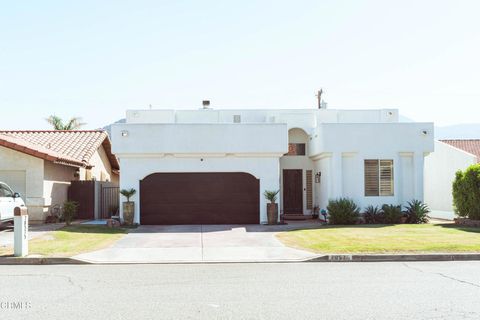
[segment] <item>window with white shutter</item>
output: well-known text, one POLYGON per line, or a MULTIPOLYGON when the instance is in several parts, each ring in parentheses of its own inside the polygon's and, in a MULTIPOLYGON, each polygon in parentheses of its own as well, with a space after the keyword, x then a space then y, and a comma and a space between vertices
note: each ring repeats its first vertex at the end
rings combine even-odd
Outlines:
POLYGON ((394 177, 393 160, 365 160, 364 163, 365 189, 365 196, 394 196, 394 177))
POLYGON ((393 160, 380 160, 379 170, 380 172, 380 196, 393 196, 394 194, 394 188, 393 183, 394 179, 393 174, 393 160))

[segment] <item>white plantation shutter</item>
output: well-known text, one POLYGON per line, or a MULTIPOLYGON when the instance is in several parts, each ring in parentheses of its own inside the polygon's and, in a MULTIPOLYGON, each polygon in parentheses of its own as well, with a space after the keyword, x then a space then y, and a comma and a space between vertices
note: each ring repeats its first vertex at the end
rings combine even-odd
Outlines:
POLYGON ((365 169, 365 196, 394 196, 394 179, 393 164, 393 160, 365 160, 364 163, 365 169))
POLYGON ((365 160, 364 164, 365 166, 365 196, 378 196, 379 194, 379 161, 377 160, 365 160))
POLYGON ((313 209, 313 171, 311 170, 306 170, 306 199, 307 209, 313 209))
POLYGON ((380 160, 380 196, 393 196, 393 160, 380 160))

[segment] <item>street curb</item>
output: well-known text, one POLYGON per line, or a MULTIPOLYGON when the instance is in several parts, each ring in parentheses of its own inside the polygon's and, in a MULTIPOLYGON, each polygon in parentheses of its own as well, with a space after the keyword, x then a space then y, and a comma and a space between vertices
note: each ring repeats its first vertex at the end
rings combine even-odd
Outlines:
POLYGON ((91 263, 70 258, 40 257, 0 257, 0 265, 85 265, 91 263))
POLYGON ((334 254, 321 256, 305 260, 305 262, 400 262, 429 261, 473 261, 480 260, 480 254, 474 253, 472 254, 395 254, 366 254, 362 255, 334 254))
POLYGON ((396 255, 380 254, 373 254, 355 255, 341 254, 321 255, 311 258, 299 260, 252 261, 168 261, 160 262, 156 261, 134 262, 101 262, 97 263, 84 260, 79 260, 71 258, 49 257, 0 257, 0 265, 131 265, 154 264, 234 264, 257 263, 315 263, 322 262, 326 263, 337 262, 410 262, 421 261, 425 262, 432 261, 480 261, 480 254, 475 253, 473 254, 400 254, 396 255))

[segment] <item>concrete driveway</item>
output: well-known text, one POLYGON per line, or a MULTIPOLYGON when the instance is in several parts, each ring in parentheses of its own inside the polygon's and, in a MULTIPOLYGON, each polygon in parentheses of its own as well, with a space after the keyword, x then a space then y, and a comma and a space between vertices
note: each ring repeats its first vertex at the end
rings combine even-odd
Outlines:
MULTIPOLYGON (((166 226, 141 226, 133 230, 123 238, 108 248, 76 256, 75 259, 96 263, 146 263, 213 262, 265 262, 300 261, 317 256, 309 252, 286 247, 274 236, 276 232, 303 227, 298 223, 290 225, 274 226, 250 225, 188 225, 166 226)), ((312 227, 312 223, 308 223, 305 227, 312 227)), ((319 225, 314 223, 313 228, 319 225)))

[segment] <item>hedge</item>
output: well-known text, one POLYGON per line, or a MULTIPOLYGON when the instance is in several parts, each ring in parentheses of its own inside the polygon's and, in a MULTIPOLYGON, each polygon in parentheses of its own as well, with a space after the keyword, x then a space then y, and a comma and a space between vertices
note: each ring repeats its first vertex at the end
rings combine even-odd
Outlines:
POLYGON ((470 165, 464 172, 460 170, 456 172, 456 176, 452 188, 453 202, 455 213, 461 217, 467 217, 474 220, 480 220, 480 164, 470 165))

